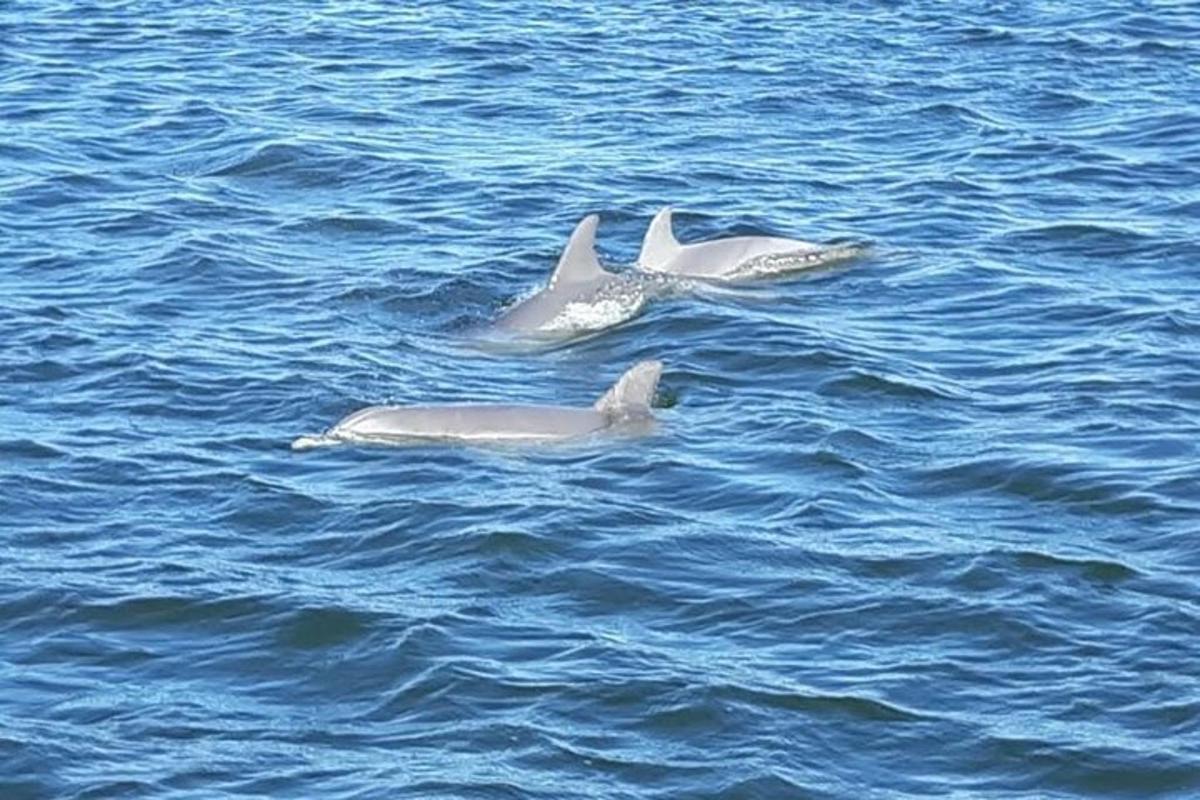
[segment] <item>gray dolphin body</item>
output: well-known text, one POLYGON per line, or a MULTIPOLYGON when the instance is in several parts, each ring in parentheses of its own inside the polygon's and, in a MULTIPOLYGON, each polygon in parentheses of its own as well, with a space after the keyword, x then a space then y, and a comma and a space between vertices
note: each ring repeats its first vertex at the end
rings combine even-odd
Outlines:
POLYGON ((653 420, 651 405, 662 370, 661 361, 643 361, 632 367, 590 408, 482 404, 474 405, 381 406, 370 407, 348 415, 321 436, 303 436, 293 442, 293 450, 345 442, 399 443, 436 440, 470 443, 533 443, 571 440, 618 428, 635 431, 653 420))
POLYGON ((826 247, 804 241, 777 237, 753 236, 732 237, 686 245, 677 240, 672 229, 672 210, 664 206, 653 219, 645 235, 638 261, 639 270, 705 279, 733 280, 759 277, 810 268, 861 255, 865 249, 859 245, 826 247))
POLYGON ((555 336, 610 327, 636 315, 652 295, 664 288, 663 282, 638 273, 618 274, 603 270, 595 251, 595 239, 598 217, 590 214, 579 222, 571 236, 547 285, 533 295, 509 308, 496 322, 494 327, 500 332, 539 336, 555 336))

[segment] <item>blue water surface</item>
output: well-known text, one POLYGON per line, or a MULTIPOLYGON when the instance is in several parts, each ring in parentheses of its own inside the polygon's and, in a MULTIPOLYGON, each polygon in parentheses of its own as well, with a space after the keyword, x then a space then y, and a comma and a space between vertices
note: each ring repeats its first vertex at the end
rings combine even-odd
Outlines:
POLYGON ((1200 10, 1190 2, 748 3, 16 2, 0 6, 0 798, 641 798, 1200 797, 1200 10), (599 212, 601 256, 616 270, 632 263, 650 215, 670 203, 685 241, 743 232, 875 244, 871 258, 781 281, 659 300, 638 318, 595 337, 528 349, 480 347, 472 332, 545 279, 576 220, 599 212), (665 361, 659 428, 649 437, 531 450, 444 447, 289 449, 289 443, 366 404, 473 400, 587 405, 635 360, 665 361))

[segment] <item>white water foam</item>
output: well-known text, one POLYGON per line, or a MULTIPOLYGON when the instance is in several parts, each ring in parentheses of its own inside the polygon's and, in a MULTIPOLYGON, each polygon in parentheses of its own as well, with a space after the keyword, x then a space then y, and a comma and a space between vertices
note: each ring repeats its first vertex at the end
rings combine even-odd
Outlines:
POLYGON ((834 246, 788 253, 763 255, 741 264, 736 271, 727 277, 731 280, 756 278, 816 268, 864 256, 870 251, 868 245, 853 244, 834 246))
POLYGON ((568 303, 561 312, 538 330, 549 333, 568 333, 586 330, 598 330, 614 326, 636 315, 646 301, 646 295, 640 291, 625 295, 601 299, 591 302, 568 303))

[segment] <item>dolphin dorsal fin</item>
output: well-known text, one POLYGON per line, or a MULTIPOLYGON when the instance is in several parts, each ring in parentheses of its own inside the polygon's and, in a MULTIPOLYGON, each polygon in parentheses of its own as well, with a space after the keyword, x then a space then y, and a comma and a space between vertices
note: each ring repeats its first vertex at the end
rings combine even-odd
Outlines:
POLYGON ((551 277, 549 285, 552 289, 560 286, 587 281, 601 276, 605 273, 595 252, 595 238, 598 221, 598 216, 593 214, 585 217, 578 223, 561 255, 557 265, 551 277))
POLYGON ((663 367, 662 362, 655 360, 641 361, 624 373, 618 380, 594 405, 595 410, 606 414, 627 416, 650 415, 650 406, 655 394, 663 367))
POLYGON ((663 267, 676 256, 682 247, 672 232, 672 209, 668 206, 662 208, 652 220, 644 237, 638 261, 640 266, 647 269, 655 269, 663 267))

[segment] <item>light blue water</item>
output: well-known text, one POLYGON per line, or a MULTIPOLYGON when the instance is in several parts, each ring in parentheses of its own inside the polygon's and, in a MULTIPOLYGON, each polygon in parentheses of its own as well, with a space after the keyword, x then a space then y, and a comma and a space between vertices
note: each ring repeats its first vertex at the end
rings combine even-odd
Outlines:
POLYGON ((649 798, 1200 796, 1200 291, 1200 13, 1194 3, 1072 3, 886 4, 447 3, 420 8, 369 2, 326 4, 8 2, 0 11, 0 797, 649 798), (676 296, 606 334, 544 350, 500 352, 476 347, 466 333, 545 279, 575 221, 598 211, 604 260, 630 264, 652 212, 669 202, 684 240, 747 232, 876 244, 872 259, 726 296, 676 296), (640 358, 665 361, 660 428, 651 438, 529 452, 445 448, 289 450, 288 442, 368 403, 480 400, 586 404, 640 358))

